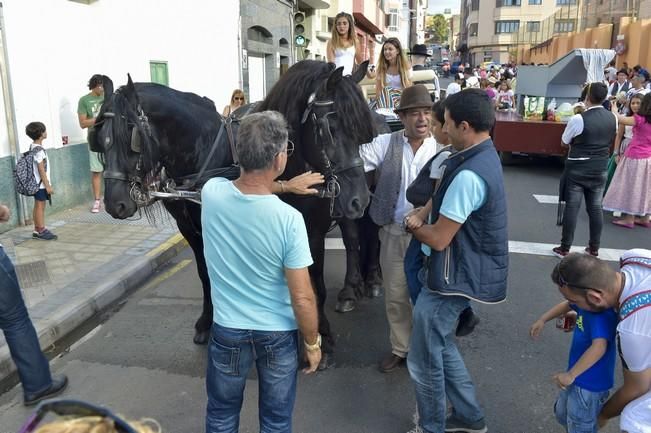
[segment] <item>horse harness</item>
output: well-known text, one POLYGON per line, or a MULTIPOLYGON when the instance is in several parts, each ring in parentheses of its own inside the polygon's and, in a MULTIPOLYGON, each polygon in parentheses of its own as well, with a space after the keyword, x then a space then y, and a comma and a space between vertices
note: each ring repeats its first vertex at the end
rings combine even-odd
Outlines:
MULTIPOLYGON (((302 116, 301 124, 305 125, 308 119, 311 119, 314 125, 314 143, 318 142, 319 137, 322 141, 333 147, 335 146, 335 142, 331 132, 328 117, 337 113, 329 108, 334 105, 334 100, 330 99, 326 100, 316 100, 316 94, 312 93, 308 99, 308 105, 302 116), (321 111, 328 110, 320 118, 315 111, 321 111)), ((330 199, 330 216, 334 216, 334 204, 341 191, 341 187, 339 183, 337 174, 340 174, 348 170, 363 167, 363 160, 358 156, 352 159, 348 165, 334 166, 327 154, 325 145, 319 149, 320 155, 323 159, 325 171, 324 175, 326 184, 322 187, 317 187, 318 192, 318 197, 330 199)))
MULTIPOLYGON (((130 149, 139 155, 134 174, 115 171, 105 171, 103 178, 123 181, 131 183, 130 198, 140 207, 150 205, 156 199, 186 200, 201 204, 201 186, 212 177, 238 178, 240 172, 239 159, 237 154, 233 132, 233 122, 240 122, 239 118, 230 115, 222 120, 218 133, 198 173, 175 178, 167 178, 162 167, 160 185, 152 185, 148 191, 143 188, 143 161, 141 139, 141 134, 155 141, 148 118, 138 102, 136 109, 137 122, 132 129, 130 149), (225 131, 226 132, 232 155, 233 162, 230 166, 208 169, 211 160, 225 131)), ((360 157, 352 158, 349 164, 335 166, 328 156, 325 145, 319 149, 319 154, 323 158, 325 186, 316 188, 319 192, 316 197, 330 199, 330 216, 334 215, 334 204, 341 191, 338 175, 348 170, 363 167, 363 161, 360 157)), ((302 116, 301 124, 305 125, 309 118, 314 124, 314 133, 315 143, 321 141, 335 147, 335 142, 331 132, 328 117, 337 112, 330 110, 319 116, 316 112, 326 110, 334 105, 334 100, 316 100, 316 94, 312 93, 308 99, 308 105, 302 116)), ((116 113, 104 112, 103 118, 114 118, 116 113)))

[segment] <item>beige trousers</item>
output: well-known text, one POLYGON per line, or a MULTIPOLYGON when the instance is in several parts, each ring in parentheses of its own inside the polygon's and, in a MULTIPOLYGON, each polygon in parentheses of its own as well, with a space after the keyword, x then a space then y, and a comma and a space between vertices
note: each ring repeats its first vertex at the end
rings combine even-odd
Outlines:
POLYGON ((409 295, 404 268, 404 258, 411 239, 411 234, 406 233, 397 222, 381 227, 379 233, 380 243, 380 262, 383 278, 383 284, 385 291, 385 307, 390 330, 390 340, 392 353, 401 357, 406 357, 409 350, 409 344, 412 325, 412 307, 409 295))

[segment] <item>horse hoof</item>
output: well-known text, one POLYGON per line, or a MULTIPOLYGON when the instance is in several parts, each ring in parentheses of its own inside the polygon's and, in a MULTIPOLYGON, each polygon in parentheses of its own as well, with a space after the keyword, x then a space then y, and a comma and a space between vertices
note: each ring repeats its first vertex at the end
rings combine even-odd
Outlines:
POLYGON ((335 307, 335 311, 341 313, 346 313, 354 310, 356 306, 356 304, 354 300, 347 299, 347 300, 337 302, 335 307))
POLYGON ((206 345, 208 342, 210 333, 207 329, 206 331, 196 331, 195 335, 193 339, 193 342, 198 345, 206 345))
POLYGON ((334 367, 335 363, 332 354, 328 353, 322 353, 322 357, 318 367, 318 371, 324 371, 332 367, 334 367))

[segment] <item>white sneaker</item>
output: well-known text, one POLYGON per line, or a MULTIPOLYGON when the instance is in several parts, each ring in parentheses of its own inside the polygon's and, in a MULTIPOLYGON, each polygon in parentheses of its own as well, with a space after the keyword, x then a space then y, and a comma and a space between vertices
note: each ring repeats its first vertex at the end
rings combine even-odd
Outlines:
POLYGON ((101 201, 99 200, 95 200, 92 208, 91 209, 91 213, 99 213, 101 206, 101 201))

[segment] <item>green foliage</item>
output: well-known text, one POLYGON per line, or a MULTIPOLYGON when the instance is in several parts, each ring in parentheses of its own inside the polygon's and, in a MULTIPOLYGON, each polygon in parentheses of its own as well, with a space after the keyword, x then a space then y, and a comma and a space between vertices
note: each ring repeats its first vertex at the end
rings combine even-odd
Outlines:
POLYGON ((427 16, 426 21, 426 29, 430 36, 430 39, 426 42, 430 43, 443 44, 447 42, 448 38, 449 29, 449 25, 447 19, 441 14, 427 16))

